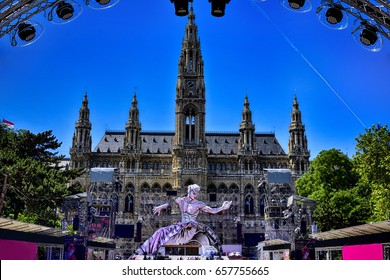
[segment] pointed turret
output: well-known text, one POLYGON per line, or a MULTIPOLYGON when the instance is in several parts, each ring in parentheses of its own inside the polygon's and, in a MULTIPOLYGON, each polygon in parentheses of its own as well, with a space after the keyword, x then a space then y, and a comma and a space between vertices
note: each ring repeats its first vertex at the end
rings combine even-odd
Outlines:
POLYGON ((186 26, 185 33, 182 43, 182 48, 178 65, 178 72, 177 93, 177 97, 183 97, 191 92, 192 96, 189 97, 197 97, 204 98, 205 90, 203 75, 204 62, 202 57, 200 45, 200 40, 198 36, 198 28, 195 22, 195 15, 192 6, 188 17, 188 22, 186 26))
POLYGON ((240 131, 240 135, 238 145, 239 143, 239 145, 238 149, 240 154, 247 154, 248 152, 252 152, 256 149, 254 133, 255 133, 255 126, 252 122, 252 113, 250 109, 250 104, 248 98, 248 96, 246 96, 244 102, 244 108, 242 112, 242 118, 239 131, 240 131))
POLYGON ((130 107, 129 114, 129 118, 126 124, 126 132, 124 142, 124 147, 126 151, 140 151, 141 149, 140 133, 141 131, 141 124, 139 120, 139 116, 138 103, 136 96, 136 91, 134 91, 131 108, 130 107))
POLYGON ((292 171, 298 176, 302 175, 307 171, 309 164, 310 152, 308 148, 307 139, 305 132, 305 127, 302 122, 301 112, 299 106, 296 95, 294 95, 293 108, 291 114, 291 123, 289 127, 289 140, 288 144, 289 158, 292 171))
POLYGON ((79 158, 91 153, 92 141, 91 133, 92 125, 89 119, 90 113, 88 106, 88 101, 87 92, 85 92, 83 101, 82 102, 82 106, 79 111, 79 117, 77 123, 76 121, 75 130, 72 141, 72 147, 70 150, 71 159, 72 163, 72 167, 82 167, 87 168, 85 161, 79 158))

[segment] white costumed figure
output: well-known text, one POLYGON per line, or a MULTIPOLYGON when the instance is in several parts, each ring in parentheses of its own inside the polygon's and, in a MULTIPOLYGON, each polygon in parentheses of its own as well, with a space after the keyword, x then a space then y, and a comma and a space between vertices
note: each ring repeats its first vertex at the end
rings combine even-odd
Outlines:
MULTIPOLYGON (((208 206, 203 202, 196 199, 200 191, 200 187, 196 184, 188 185, 188 195, 185 197, 179 197, 174 200, 178 205, 180 209, 182 217, 182 221, 159 229, 135 251, 136 254, 156 254, 162 245, 183 245, 193 240, 198 242, 204 246, 214 246, 221 253, 221 243, 217 234, 208 226, 196 221, 197 216, 201 212, 216 214, 231 207, 232 201, 227 201, 223 202, 222 206, 218 208, 212 208, 208 206)), ((169 202, 153 208, 153 213, 159 215, 163 209, 169 208, 169 202)))

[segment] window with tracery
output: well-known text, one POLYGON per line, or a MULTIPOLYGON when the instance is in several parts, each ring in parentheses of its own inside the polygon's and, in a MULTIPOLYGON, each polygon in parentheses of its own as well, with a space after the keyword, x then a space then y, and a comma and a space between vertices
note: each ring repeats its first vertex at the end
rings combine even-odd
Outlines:
POLYGON ((244 213, 247 214, 254 214, 254 203, 252 195, 248 195, 245 197, 244 208, 244 213))
POLYGON ((196 128, 195 119, 195 114, 194 110, 190 108, 191 109, 187 110, 185 117, 185 140, 187 142, 194 142, 195 138, 195 126, 196 128))
POLYGON ((133 195, 129 194, 128 194, 125 199, 125 212, 132 213, 133 215, 134 211, 134 199, 133 195))

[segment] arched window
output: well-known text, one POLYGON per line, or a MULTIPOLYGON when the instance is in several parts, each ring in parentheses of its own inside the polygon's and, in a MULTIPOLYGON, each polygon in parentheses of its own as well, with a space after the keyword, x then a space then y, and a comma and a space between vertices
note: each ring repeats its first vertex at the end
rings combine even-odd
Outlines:
POLYGON ((191 107, 186 110, 185 121, 185 141, 188 142, 193 142, 195 139, 195 125, 196 127, 195 118, 195 110, 191 107))
POLYGON ((246 214, 254 214, 254 206, 253 197, 250 195, 249 195, 245 197, 245 201, 244 212, 246 214))
POLYGON ((152 192, 155 193, 160 193, 161 192, 161 188, 159 184, 157 183, 155 183, 152 188, 152 192))
POLYGON ((132 213, 134 213, 134 199, 132 195, 130 194, 128 194, 125 199, 125 212, 132 213))
POLYGON ((253 185, 252 187, 249 183, 245 188, 245 194, 253 194, 254 192, 254 190, 253 185))
POLYGON ((190 178, 186 180, 184 185, 187 187, 188 186, 195 183, 193 179, 190 178))
POLYGON ((227 193, 228 191, 227 186, 225 184, 221 184, 218 188, 218 190, 217 188, 218 193, 227 193))
POLYGON ((238 194, 239 192, 239 187, 236 185, 234 184, 230 186, 229 189, 229 193, 231 193, 238 194))
POLYGON ((265 200, 263 196, 261 199, 260 197, 259 206, 259 213, 261 217, 264 217, 265 213, 265 200))

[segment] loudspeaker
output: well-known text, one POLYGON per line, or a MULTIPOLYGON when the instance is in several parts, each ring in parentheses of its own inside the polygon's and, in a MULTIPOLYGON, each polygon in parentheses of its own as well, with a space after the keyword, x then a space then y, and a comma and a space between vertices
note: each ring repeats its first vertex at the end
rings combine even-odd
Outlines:
POLYGON ((301 220, 301 224, 300 229, 301 227, 301 233, 302 235, 306 235, 307 233, 307 224, 305 220, 301 220))
POLYGON ((78 215, 75 215, 74 219, 73 217, 73 230, 77 231, 78 229, 79 231, 79 219, 78 215))
POLYGON ((134 236, 134 225, 128 225, 120 224, 116 224, 115 227, 115 237, 124 238, 133 238, 134 236))
POLYGON ((136 227, 136 235, 134 239, 135 242, 141 242, 142 238, 142 224, 141 222, 137 222, 136 227))
POLYGON ((265 234, 263 233, 245 233, 244 236, 244 245, 249 247, 253 247, 258 245, 258 243, 265 240, 265 234))
POLYGON ((177 196, 177 191, 173 190, 168 190, 166 193, 167 196, 177 196))

